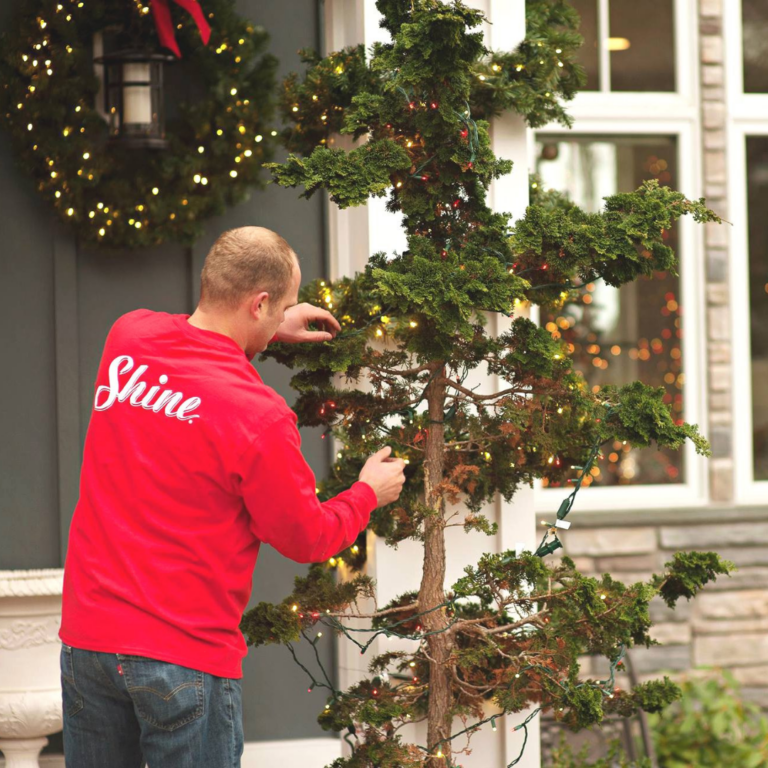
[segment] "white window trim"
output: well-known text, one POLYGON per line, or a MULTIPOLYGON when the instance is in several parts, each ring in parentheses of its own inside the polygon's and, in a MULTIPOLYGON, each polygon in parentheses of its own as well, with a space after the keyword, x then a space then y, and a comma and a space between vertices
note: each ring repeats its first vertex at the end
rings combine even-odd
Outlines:
MULTIPOLYGON (((682 345, 684 374, 686 378, 683 417, 686 422, 700 424, 702 434, 707 432, 706 370, 703 362, 706 354, 706 334, 701 332, 706 320, 705 305, 704 235, 702 226, 685 217, 679 222, 680 238, 678 250, 681 304, 685 308, 682 345)), ((644 119, 611 118, 578 118, 571 129, 549 126, 540 129, 537 133, 548 134, 605 136, 626 135, 651 135, 675 136, 678 150, 678 187, 690 200, 701 197, 700 124, 698 119, 654 119, 646 114, 644 119)), ((696 454, 692 442, 686 441, 684 452, 686 481, 681 484, 609 486, 584 488, 577 497, 576 506, 582 511, 645 509, 655 507, 688 507, 706 503, 708 496, 706 459, 696 454)), ((573 491, 572 483, 566 488, 543 488, 540 481, 536 481, 535 504, 536 511, 556 511, 561 501, 573 491)))
POLYGON ((730 229, 730 267, 729 280, 731 316, 734 488, 736 505, 753 505, 768 502, 768 481, 755 481, 754 476, 750 323, 749 257, 747 197, 746 136, 768 136, 768 94, 744 94, 743 89, 742 5, 740 0, 735 0, 724 7, 724 30, 726 63, 728 160, 729 198, 729 215, 733 225, 730 229))

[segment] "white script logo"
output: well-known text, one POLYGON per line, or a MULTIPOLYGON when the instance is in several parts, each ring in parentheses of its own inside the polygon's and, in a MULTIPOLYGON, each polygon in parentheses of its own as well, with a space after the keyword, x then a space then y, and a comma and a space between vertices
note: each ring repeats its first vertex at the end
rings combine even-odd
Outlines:
MULTIPOLYGON (((152 399, 159 393, 160 386, 152 386, 144 395, 147 385, 139 380, 148 368, 148 365, 140 365, 120 390, 119 375, 130 371, 134 365, 134 359, 126 354, 115 358, 109 366, 109 386, 101 386, 97 388, 94 405, 95 409, 100 411, 108 409, 117 401, 123 402, 129 398, 130 405, 152 410, 157 413, 164 409, 165 416, 175 417, 182 421, 188 421, 201 416, 186 414, 197 408, 201 402, 200 397, 192 397, 182 402, 184 395, 167 389, 152 403, 152 399), (99 399, 102 392, 108 393, 106 400, 100 404, 99 399), (173 407, 178 407, 174 413, 173 407)), ((169 377, 163 374, 158 377, 159 385, 166 385, 169 377)))

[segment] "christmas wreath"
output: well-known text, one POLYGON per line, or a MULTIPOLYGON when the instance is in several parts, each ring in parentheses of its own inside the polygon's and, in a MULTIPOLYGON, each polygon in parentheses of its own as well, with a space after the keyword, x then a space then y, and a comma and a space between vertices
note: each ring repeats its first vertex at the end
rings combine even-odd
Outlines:
POLYGON ((166 0, 98 0, 38 0, 23 3, 13 24, 0 38, 0 113, 11 136, 16 162, 34 177, 38 190, 63 220, 74 227, 80 240, 105 246, 135 248, 172 240, 190 246, 202 232, 204 220, 247 198, 249 188, 266 186, 262 163, 272 158, 276 132, 270 129, 277 59, 264 51, 268 41, 267 31, 236 14, 233 0, 204 0, 204 9, 191 0, 182 3, 193 15, 179 12, 172 23, 166 0), (135 149, 108 142, 109 126, 95 104, 101 86, 92 51, 94 34, 111 29, 145 48, 156 50, 163 44, 185 58, 169 65, 183 67, 183 83, 200 96, 177 103, 174 119, 167 122, 165 150, 135 149))

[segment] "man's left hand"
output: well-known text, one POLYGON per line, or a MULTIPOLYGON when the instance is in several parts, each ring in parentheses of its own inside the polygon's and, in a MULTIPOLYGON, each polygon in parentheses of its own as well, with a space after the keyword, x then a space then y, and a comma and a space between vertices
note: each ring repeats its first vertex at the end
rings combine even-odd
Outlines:
POLYGON ((336 334, 341 328, 340 324, 330 312, 320 307, 304 302, 292 307, 285 311, 285 318, 277 330, 277 341, 292 343, 328 341, 334 338, 336 334), (308 326, 309 322, 314 322, 324 329, 320 331, 309 331, 308 326))

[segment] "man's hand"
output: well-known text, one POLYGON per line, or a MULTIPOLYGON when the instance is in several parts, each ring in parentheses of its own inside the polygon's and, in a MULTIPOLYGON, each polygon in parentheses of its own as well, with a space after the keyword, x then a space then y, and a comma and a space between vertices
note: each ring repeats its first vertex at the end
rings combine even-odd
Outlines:
POLYGON ((336 334, 341 328, 340 324, 330 312, 320 307, 304 302, 286 310, 284 322, 277 329, 277 341, 291 343, 328 341, 334 338, 336 334), (325 329, 321 331, 311 331, 307 329, 310 322, 315 322, 325 329))
POLYGON ((405 479, 404 471, 405 463, 404 459, 390 457, 391 446, 385 446, 368 458, 359 475, 359 480, 368 483, 375 492, 377 499, 377 507, 384 506, 395 501, 399 498, 405 479))

